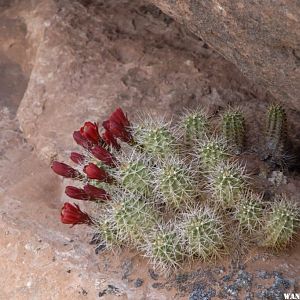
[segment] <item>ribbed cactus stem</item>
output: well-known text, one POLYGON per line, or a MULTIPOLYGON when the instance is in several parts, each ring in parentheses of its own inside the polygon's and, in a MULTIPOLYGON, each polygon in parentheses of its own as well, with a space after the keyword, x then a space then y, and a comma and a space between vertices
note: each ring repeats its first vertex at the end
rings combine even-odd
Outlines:
POLYGON ((198 143, 197 150, 197 157, 199 157, 200 163, 204 171, 209 171, 213 169, 219 164, 227 160, 229 156, 228 152, 229 152, 224 140, 218 137, 213 137, 209 138, 206 138, 201 142, 198 143))
POLYGON ((264 241, 264 245, 271 248, 280 249, 286 247, 292 239, 300 227, 300 223, 299 206, 290 202, 283 198, 283 199, 275 201, 272 205, 271 210, 268 215, 266 224, 264 230, 265 237, 264 241))
POLYGON ((208 117, 206 113, 203 111, 199 109, 199 110, 188 112, 183 118, 182 123, 184 130, 184 134, 186 143, 191 144, 196 141, 200 140, 208 133, 209 127, 208 117))
POLYGON ((269 108, 267 116, 266 133, 266 146, 268 153, 274 158, 280 158, 283 154, 286 139, 287 123, 286 115, 285 111, 282 106, 276 104, 272 104, 269 108))
POLYGON ((169 226, 159 226, 155 232, 149 237, 148 244, 146 248, 146 256, 149 257, 153 264, 156 269, 161 270, 167 273, 174 269, 178 267, 183 257, 183 253, 182 253, 180 245, 180 241, 177 233, 169 226))
POLYGON ((208 208, 204 207, 202 208, 196 208, 192 209, 187 213, 183 214, 182 223, 178 226, 180 226, 180 233, 183 245, 182 247, 187 254, 188 254, 190 258, 194 257, 198 257, 205 261, 221 256, 224 252, 225 238, 225 230, 223 225, 219 218, 214 211, 208 208))
POLYGON ((223 134, 229 146, 235 154, 239 154, 243 151, 245 142, 245 122, 244 118, 242 114, 239 110, 229 110, 223 114, 222 125, 223 134))
POLYGON ((134 195, 125 194, 123 201, 118 202, 113 204, 112 213, 113 217, 116 227, 122 238, 131 244, 138 247, 143 244, 147 235, 155 226, 156 222, 159 222, 159 217, 155 211, 146 203, 142 200, 140 200, 134 195))
POLYGON ((182 163, 178 162, 177 163, 175 159, 170 162, 167 162, 162 168, 158 177, 158 184, 164 200, 168 207, 176 210, 188 203, 195 194, 197 190, 197 186, 194 182, 192 172, 182 163))
POLYGON ((244 168, 238 164, 228 163, 223 164, 219 165, 214 171, 210 173, 209 178, 209 188, 216 200, 220 203, 223 208, 230 208, 235 206, 240 200, 242 194, 246 186, 246 177, 244 173, 244 168))
POLYGON ((236 208, 235 217, 238 221, 240 230, 245 231, 249 233, 253 233, 259 229, 262 223, 263 206, 262 205, 262 196, 253 194, 251 191, 247 191, 242 197, 240 203, 237 204, 236 208))

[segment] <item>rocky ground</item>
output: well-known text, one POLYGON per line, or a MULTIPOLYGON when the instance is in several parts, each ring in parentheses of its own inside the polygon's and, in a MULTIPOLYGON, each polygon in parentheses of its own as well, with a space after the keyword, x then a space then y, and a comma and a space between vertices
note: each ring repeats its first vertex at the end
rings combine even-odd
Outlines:
MULTIPOLYGON (((205 106, 211 113, 219 111, 230 105, 241 105, 247 118, 249 152, 257 150, 260 139, 258 134, 263 128, 263 118, 267 105, 273 100, 268 94, 248 82, 233 65, 227 62, 204 43, 146 1, 99 1, 35 0, 25 1, 1 1, 0 12, 0 117, 0 225, 2 229, 0 235, 0 271, 4 275, 0 283, 1 292, 0 299, 203 299, 282 299, 282 292, 299 290, 300 271, 299 242, 291 249, 281 254, 268 254, 260 250, 244 253, 210 266, 201 264, 182 270, 175 276, 165 278, 155 273, 143 258, 133 251, 125 249, 115 253, 95 252, 95 246, 89 244, 93 235, 83 227, 68 228, 59 223, 59 209, 66 198, 61 194, 65 184, 49 170, 49 164, 53 158, 65 158, 68 150, 76 149, 70 134, 87 119, 95 121, 103 119, 119 104, 135 119, 140 108, 168 116, 181 114, 183 107, 205 106)), ((271 184, 269 179, 275 176, 267 165, 264 178, 271 193, 275 193, 277 189, 283 189, 296 199, 300 193, 299 167, 296 159, 293 167, 284 173, 285 179, 278 185, 271 184)), ((300 133, 299 113, 287 108, 290 138, 295 154, 300 144, 300 133)), ((265 165, 253 159, 247 159, 252 169, 265 165)))

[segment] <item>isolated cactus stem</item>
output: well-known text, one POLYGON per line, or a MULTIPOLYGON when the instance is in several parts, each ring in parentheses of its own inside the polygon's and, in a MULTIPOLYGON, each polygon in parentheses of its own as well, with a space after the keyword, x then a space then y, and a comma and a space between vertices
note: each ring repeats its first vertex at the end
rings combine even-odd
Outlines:
POLYGON ((187 254, 190 258, 197 257, 205 261, 211 260, 224 254, 225 244, 225 235, 226 233, 224 227, 219 218, 214 211, 205 207, 200 208, 193 208, 187 213, 183 214, 182 220, 179 225, 181 239, 183 244, 182 247, 187 254))
POLYGON ((239 202, 244 191, 247 186, 247 182, 246 181, 247 177, 242 166, 236 163, 227 162, 220 165, 212 172, 209 175, 209 190, 213 195, 215 199, 220 203, 222 208, 231 208, 235 206, 239 202))
POLYGON ((192 144, 193 142, 201 140, 208 132, 209 128, 208 116, 205 112, 199 109, 198 110, 187 112, 184 116, 181 122, 184 129, 184 134, 185 142, 189 144, 192 144))
POLYGON ((197 186, 192 173, 190 169, 182 162, 176 159, 171 159, 164 164, 161 169, 157 178, 158 180, 157 184, 164 199, 164 201, 167 205, 169 207, 176 210, 183 206, 190 201, 197 192, 197 186))
POLYGON ((169 226, 164 226, 160 226, 149 236, 148 243, 145 250, 146 253, 145 256, 149 257, 155 268, 166 273, 170 272, 178 267, 183 258, 183 253, 180 246, 180 241, 177 233, 169 226))
POLYGON ((272 204, 271 211, 267 214, 267 219, 264 230, 264 240, 263 245, 267 247, 273 248, 278 250, 283 248, 287 246, 291 242, 297 231, 300 227, 300 223, 299 206, 290 202, 285 198, 276 201, 272 204))
POLYGON ((286 140, 287 128, 287 122, 285 110, 284 111, 283 107, 277 104, 272 104, 269 108, 267 116, 266 133, 266 148, 270 155, 274 158, 282 156, 284 149, 286 140))
POLYGON ((248 191, 242 195, 240 203, 237 204, 235 213, 235 217, 239 223, 239 230, 247 232, 251 234, 259 230, 262 224, 263 209, 262 202, 262 195, 256 195, 250 191, 248 191))
POLYGON ((215 168, 216 166, 222 162, 224 162, 229 158, 228 149, 224 140, 218 137, 209 137, 211 138, 206 137, 204 140, 198 143, 196 152, 196 156, 199 157, 200 163, 201 166, 204 171, 210 171, 210 170, 215 168))
POLYGON ((231 109, 229 110, 223 114, 222 123, 222 129, 224 137, 228 144, 230 148, 235 154, 239 154, 243 151, 245 142, 245 122, 244 118, 242 114, 239 110, 235 110, 231 109))

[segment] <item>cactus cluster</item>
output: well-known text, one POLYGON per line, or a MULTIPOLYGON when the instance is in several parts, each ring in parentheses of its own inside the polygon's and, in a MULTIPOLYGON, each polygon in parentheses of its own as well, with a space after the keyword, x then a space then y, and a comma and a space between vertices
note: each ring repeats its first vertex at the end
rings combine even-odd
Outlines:
MULTIPOLYGON (((64 207, 61 216, 63 224, 90 224, 101 238, 101 242, 108 250, 123 245, 134 247, 152 261, 155 266, 166 272, 181 265, 186 260, 200 259, 206 262, 226 254, 232 247, 231 232, 236 231, 258 244, 259 240, 252 237, 260 237, 264 242, 264 246, 276 249, 284 247, 291 241, 299 226, 299 210, 288 201, 275 199, 273 203, 264 203, 261 196, 251 190, 251 179, 238 159, 238 154, 244 151, 245 127, 241 110, 230 109, 223 114, 218 132, 211 132, 212 122, 202 110, 189 111, 175 124, 152 118, 136 124, 131 123, 121 109, 117 109, 103 125, 105 131, 101 134, 97 124, 88 122, 78 131, 74 132, 74 140, 85 149, 84 154, 72 153, 71 158, 76 165, 74 168, 63 163, 54 162, 52 168, 57 174, 76 180, 82 187, 67 187, 66 191, 67 195, 77 200, 92 201, 96 207, 93 218, 68 202, 64 207)), ((278 105, 269 110, 267 133, 268 144, 276 153, 283 143, 284 112, 278 105)))

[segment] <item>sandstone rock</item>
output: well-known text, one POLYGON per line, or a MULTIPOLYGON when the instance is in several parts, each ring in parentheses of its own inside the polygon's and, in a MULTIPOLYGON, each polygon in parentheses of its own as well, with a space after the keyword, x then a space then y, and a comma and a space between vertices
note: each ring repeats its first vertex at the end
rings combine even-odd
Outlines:
MULTIPOLYGON (((206 46, 206 44, 177 24, 154 6, 139 0, 133 1, 126 0, 105 2, 89 1, 71 1, 65 0, 54 2, 50 0, 39 0, 41 4, 36 6, 31 14, 38 15, 43 3, 47 4, 48 12, 43 13, 40 22, 39 46, 35 57, 28 87, 18 111, 18 119, 26 137, 36 148, 38 155, 48 162, 71 147, 72 143, 72 133, 87 119, 94 121, 103 120, 119 104, 129 113, 130 117, 136 117, 137 108, 144 109, 168 116, 182 112, 183 107, 207 106, 212 112, 229 104, 256 102, 266 99, 265 95, 249 84, 236 68, 206 46), (258 100, 250 90, 255 90, 262 99, 258 100)), ((32 27, 28 26, 29 35, 32 27)), ((261 103, 263 108, 267 103, 261 103)))
POLYGON ((186 1, 176 0, 150 0, 165 12, 179 22, 186 25, 190 30, 200 37, 226 58, 238 67, 246 77, 250 78, 256 84, 271 92, 281 102, 295 109, 300 110, 299 96, 300 92, 300 6, 298 0, 286 1, 282 0, 276 1, 262 1, 256 0, 250 1, 246 0, 238 1, 222 0, 218 1, 212 0, 190 0, 186 1))

